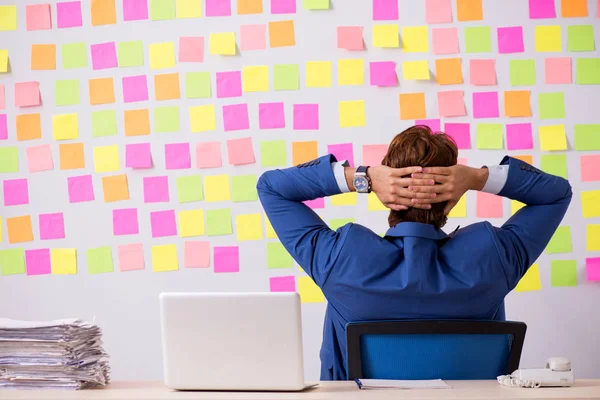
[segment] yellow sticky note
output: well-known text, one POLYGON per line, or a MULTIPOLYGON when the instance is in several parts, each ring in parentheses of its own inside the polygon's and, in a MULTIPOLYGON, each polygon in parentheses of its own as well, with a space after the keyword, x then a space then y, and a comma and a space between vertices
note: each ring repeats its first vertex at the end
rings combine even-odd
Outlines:
POLYGON ((376 194, 372 192, 368 194, 368 210, 371 211, 389 211, 389 210, 379 199, 376 194))
POLYGON ((466 197, 464 194, 452 210, 449 212, 448 217, 451 218, 466 218, 467 216, 467 208, 466 197))
POLYGON ((0 72, 8 72, 8 50, 4 49, 0 49, 0 72))
POLYGON ((77 274, 77 260, 76 249, 72 248, 55 248, 51 250, 51 268, 52 274, 60 275, 67 274, 77 274))
POLYGON ((209 48, 210 54, 231 55, 236 55, 236 49, 235 34, 232 32, 227 32, 225 33, 214 33, 210 34, 209 42, 210 40, 209 48))
POLYGON ((178 221, 179 231, 180 237, 186 237, 201 236, 205 235, 205 230, 204 213, 202 209, 196 209, 192 210, 184 210, 178 212, 178 221))
POLYGON ((561 26, 535 26, 535 48, 536 52, 562 52, 562 45, 561 26))
POLYGON ((267 239, 276 239, 277 237, 276 233, 273 228, 268 218, 268 217, 265 216, 265 220, 266 232, 267 239))
POLYGON ((327 61, 307 61, 306 64, 306 87, 330 87, 332 81, 331 62, 327 61))
POLYGON ((339 59, 338 62, 338 85, 364 85, 364 59, 339 59))
POLYGON ((53 134, 54 140, 65 140, 74 139, 78 138, 78 116, 75 112, 70 114, 54 115, 52 118, 53 134))
POLYGON ((17 29, 17 9, 16 5, 0 5, 0 31, 11 31, 17 29))
POLYGON ((416 26, 414 27, 402 27, 402 47, 405 52, 423 52, 427 53, 429 51, 428 44, 428 26, 416 26))
POLYGON ((600 190, 592 190, 590 191, 581 191, 581 197, 583 217, 586 218, 600 217, 600 190))
POLYGON ((430 80, 430 74, 428 62, 427 60, 420 60, 418 61, 407 61, 402 63, 403 77, 404 80, 430 80))
POLYGON ((242 84, 244 92, 263 92, 269 90, 269 75, 268 66, 248 66, 242 68, 242 84))
POLYGON ((191 132, 203 132, 216 130, 216 124, 215 109, 213 104, 209 104, 207 105, 202 105, 189 107, 189 113, 191 132))
POLYGON ((588 224, 586 227, 586 251, 600 251, 600 224, 588 224))
POLYGON ((172 68, 176 67, 174 42, 164 42, 162 43, 154 43, 149 45, 150 68, 154 70, 157 69, 161 69, 172 68))
POLYGON ((223 175, 207 176, 204 177, 204 190, 207 202, 212 202, 225 201, 230 200, 230 193, 229 176, 224 174, 223 175))
POLYGON ((93 151, 95 172, 107 172, 118 171, 120 168, 118 145, 110 145, 108 146, 102 146, 94 147, 93 151))
POLYGON ((176 0, 176 18, 182 19, 183 18, 200 18, 202 15, 202 0, 176 0))
POLYGON ((313 281, 310 277, 306 276, 298 277, 298 292, 300 295, 302 303, 322 303, 326 300, 321 290, 313 281))
POLYGON ((511 215, 513 215, 522 208, 525 207, 525 204, 516 200, 511 200, 511 215))
POLYGON ((263 239, 262 227, 261 214, 257 213, 253 214, 244 214, 236 216, 236 226, 237 240, 240 241, 259 240, 263 239))
POLYGON ((399 35, 398 24, 376 24, 372 26, 372 43, 374 47, 387 48, 396 48, 400 47, 399 35))
POLYGON ((541 290, 541 282, 538 264, 532 264, 526 273, 521 279, 515 288, 515 292, 519 292, 534 291, 541 290))
POLYGON ((542 151, 546 151, 567 150, 567 140, 566 135, 565 126, 561 124, 562 125, 540 126, 539 128, 540 146, 542 151))
POLYGON ((174 271, 178 270, 178 260, 177 249, 176 244, 168 244, 166 245, 158 245, 152 246, 152 259, 153 271, 156 272, 174 271))
POLYGON ((339 117, 340 127, 351 127, 366 126, 366 118, 365 114, 364 101, 361 100, 357 101, 339 101, 339 117))
POLYGON ((331 197, 331 205, 336 206, 356 205, 357 201, 357 196, 356 192, 347 192, 349 193, 344 193, 336 195, 331 197))

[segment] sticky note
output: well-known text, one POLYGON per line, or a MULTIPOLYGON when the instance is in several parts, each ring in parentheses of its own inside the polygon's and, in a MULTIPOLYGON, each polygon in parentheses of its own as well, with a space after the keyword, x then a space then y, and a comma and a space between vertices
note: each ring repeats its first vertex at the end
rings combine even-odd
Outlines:
POLYGON ((144 195, 144 203, 169 202, 170 198, 169 193, 168 180, 168 176, 156 176, 152 177, 143 177, 144 195))
POLYGON ((104 195, 104 201, 109 202, 129 200, 129 190, 128 186, 127 175, 123 174, 118 175, 102 177, 102 184, 104 195))
POLYGON ((298 292, 301 298, 301 303, 322 303, 326 300, 320 288, 314 283, 310 277, 306 276, 299 276, 298 279, 298 292))
POLYGON ((150 68, 154 70, 158 69, 162 69, 173 68, 176 66, 175 55, 174 42, 163 42, 161 43, 154 43, 149 45, 150 68))
POLYGON ((451 0, 425 0, 426 18, 426 23, 431 24, 452 23, 452 11, 451 0))
POLYGON ((223 106, 222 111, 223 116, 224 130, 227 131, 242 130, 249 129, 248 104, 234 104, 232 105, 227 105, 223 106))
POLYGON ((113 272, 114 270, 111 248, 107 246, 103 247, 87 249, 86 253, 87 259, 88 269, 88 273, 93 274, 113 272))
POLYGON ((256 14, 260 14, 263 12, 262 5, 262 0, 237 0, 237 11, 238 15, 256 14))
POLYGON ((188 142, 184 143, 171 143, 165 144, 165 161, 167 170, 183 169, 187 169, 191 168, 190 147, 188 142))
POLYGON ((8 50, 4 49, 0 49, 0 72, 8 72, 8 65, 9 61, 8 50))
POLYGON ((383 20, 398 20, 398 2, 395 0, 373 0, 372 17, 374 21, 383 20))
POLYGON ((52 28, 51 16, 50 11, 50 4, 33 4, 31 5, 26 5, 26 28, 28 31, 35 30, 47 30, 52 28))
POLYGON ((214 273, 234 273, 239 272, 239 248, 236 246, 214 246, 214 273))
POLYGON ((402 39, 402 47, 403 51, 408 52, 425 52, 425 53, 429 51, 428 40, 428 26, 415 26, 413 27, 403 27, 401 35, 402 39))
POLYGON ((477 21, 483 19, 483 15, 482 0, 457 0, 457 20, 462 22, 465 21, 477 21))
POLYGON ((512 27, 501 27, 497 28, 498 46, 498 51, 500 54, 519 53, 524 52, 523 31, 523 26, 514 26, 512 27))
POLYGON ((55 92, 55 103, 57 106, 76 105, 80 103, 80 93, 79 80, 74 79, 72 80, 56 80, 55 83, 54 94, 55 92))
POLYGON ((53 248, 51 251, 51 268, 52 274, 60 275, 69 274, 77 274, 77 256, 76 249, 57 248, 53 248))
POLYGON ((418 61, 406 61, 402 63, 403 77, 404 80, 430 80, 430 73, 427 59, 418 61))
POLYGON ((94 195, 92 179, 92 175, 84 175, 80 176, 71 177, 67 178, 68 184, 69 203, 76 203, 94 200, 94 195))
POLYGON ((50 145, 42 145, 38 146, 27 147, 26 151, 28 162, 28 172, 37 172, 49 170, 53 170, 54 166, 51 149, 50 145))
POLYGON ((576 63, 576 84, 600 84, 600 58, 577 58, 576 63))
POLYGON ((565 18, 586 17, 588 16, 587 0, 570 0, 568 1, 561 1, 561 16, 565 18))
POLYGON ((187 268, 208 268, 210 265, 210 243, 205 241, 186 241, 184 245, 184 266, 187 268))
POLYGON ((185 86, 186 98, 211 98, 211 93, 210 72, 187 72, 185 75, 185 86))
POLYGON ((338 85, 364 85, 364 59, 338 59, 338 85))
POLYGON ((56 45, 52 44, 33 44, 31 47, 31 61, 30 66, 31 70, 56 70, 56 45))
POLYGON ((397 24, 373 24, 372 29, 372 43, 373 47, 386 48, 396 48, 400 47, 399 32, 397 24))
POLYGON ((125 103, 144 101, 148 101, 148 91, 147 80, 145 75, 140 75, 136 76, 127 76, 122 78, 123 98, 125 103))
POLYGON ((296 292, 295 276, 284 276, 280 277, 269 277, 269 284, 270 292, 296 292))
POLYGON ((242 51, 261 50, 266 50, 266 24, 249 24, 247 25, 240 25, 240 48, 242 51))
POLYGON ((112 219, 113 217, 113 235, 117 236, 126 235, 133 235, 139 233, 138 217, 136 208, 129 208, 127 209, 114 209, 112 219))
POLYGON ((262 226, 262 219, 260 213, 256 213, 254 214, 242 214, 236 216, 236 232, 238 241, 244 241, 259 240, 263 239, 262 226))
POLYGON ((18 141, 33 140, 41 138, 41 121, 40 114, 22 114, 16 116, 17 139, 18 141))
POLYGON ((29 204, 29 199, 28 184, 27 179, 24 178, 20 179, 5 180, 3 181, 4 201, 4 206, 11 206, 18 205, 29 204))
POLYGON ((425 93, 403 93, 399 95, 400 113, 400 120, 418 119, 426 118, 425 93))
POLYGON ((349 193, 344 193, 332 196, 330 199, 331 199, 331 205, 333 206, 337 206, 356 205, 357 197, 357 196, 356 192, 347 192, 349 193))
POLYGON ((570 226, 559 226, 553 235, 551 239, 546 248, 546 253, 551 254, 568 253, 572 252, 572 247, 571 230, 570 226))
POLYGON ((387 153, 388 148, 388 144, 368 144, 362 146, 362 161, 361 165, 377 166, 380 165, 383 159, 387 153))
MULTIPOLYGON (((91 105, 110 104, 115 102, 114 85, 113 78, 97 78, 95 79, 90 79, 88 82, 90 103, 91 105)), ((77 92, 77 103, 73 104, 78 104, 79 89, 77 92)), ((69 101, 75 101, 74 94, 72 94, 73 98, 69 101)), ((74 81, 77 82, 77 90, 79 86, 77 80, 74 81)), ((67 101, 67 99, 63 99, 63 101, 67 101)), ((60 81, 56 81, 57 83, 60 81)))
POLYGON ((355 100, 351 101, 339 101, 339 123, 341 128, 347 127, 351 127, 366 126, 366 120, 365 109, 363 100, 355 100))
POLYGON ((167 244, 165 245, 155 245, 151 248, 153 272, 162 272, 177 271, 179 268, 178 263, 178 259, 177 248, 176 244, 167 244))
POLYGON ((291 20, 287 21, 281 21, 269 22, 269 44, 271 48, 287 47, 291 46, 295 46, 295 33, 294 22, 291 20))
POLYGON ((161 20, 168 20, 176 18, 176 7, 175 0, 149 0, 150 12, 150 19, 154 21, 161 20))
POLYGON ((202 209, 198 209, 194 210, 183 210, 178 212, 178 216, 179 232, 180 237, 192 237, 205 235, 204 213, 202 209))
POLYGON ((91 45, 91 49, 92 65, 94 70, 101 70, 105 69, 114 68, 118 66, 117 55, 116 50, 116 46, 114 42, 109 42, 105 43, 95 44, 91 45))
MULTIPOLYGON (((102 111, 95 111, 91 113, 92 129, 92 137, 112 136, 117 134, 116 110, 104 110, 102 111)), ((106 80, 111 82, 111 86, 102 88, 95 100, 99 102, 99 104, 105 104, 101 102, 109 100, 108 96, 113 95, 111 103, 114 102, 114 91, 112 85, 112 78, 101 78, 94 81, 104 81, 106 80)), ((104 82, 95 82, 94 85, 100 84, 104 82)))
POLYGON ((242 88, 244 92, 263 92, 269 90, 269 73, 268 66, 245 66, 242 70, 242 88))
POLYGON ((160 237, 177 236, 177 227, 175 214, 175 210, 165 210, 161 211, 150 212, 152 238, 160 237))
POLYGON ((322 209, 325 207, 325 203, 324 198, 319 198, 317 199, 304 201, 303 203, 307 206, 312 209, 322 209))
POLYGON ((25 250, 26 269, 27 275, 41 275, 50 274, 51 270, 50 249, 37 249, 33 250, 25 250))
POLYGON ((224 16, 231 16, 231 0, 206 0, 206 10, 205 12, 207 17, 224 16))
POLYGON ((334 218, 329 221, 329 225, 332 230, 336 230, 346 225, 354 222, 354 218, 334 218))
POLYGON ((180 99, 179 73, 170 73, 168 74, 159 74, 154 76, 154 82, 155 96, 156 100, 169 100, 180 99))
POLYGON ((224 208, 220 209, 214 209, 206 210, 206 214, 207 236, 214 236, 229 235, 233 233, 231 218, 231 212, 229 208, 224 208))
POLYGON ((135 244, 122 245, 118 246, 118 257, 119 269, 121 272, 139 270, 143 270, 145 266, 143 244, 139 243, 135 244))
POLYGON ((503 149, 503 135, 502 124, 476 124, 476 149, 503 149))
POLYGON ((560 92, 554 93, 539 93, 538 96, 539 118, 543 120, 546 119, 558 119, 565 118, 564 93, 560 92))
POLYGON ((166 107, 158 107, 154 109, 154 132, 159 133, 180 132, 180 118, 179 107, 175 106, 168 106, 166 107))
POLYGON ((213 176, 204 176, 204 185, 206 201, 209 202, 214 202, 225 201, 230 200, 230 196, 229 175, 217 175, 213 176))
POLYGON ((317 158, 318 158, 318 143, 315 141, 307 141, 305 142, 292 142, 292 164, 297 165, 308 162, 317 158))
MULTIPOLYGON (((217 96, 219 98, 223 98, 240 97, 242 94, 242 73, 239 71, 233 71, 229 72, 216 72, 217 96)), ((267 75, 268 77, 268 70, 267 75)))
POLYGON ((470 125, 467 123, 445 123, 445 132, 454 139, 458 149, 471 149, 470 130, 470 125))
POLYGON ((438 117, 437 119, 433 118, 434 119, 425 119, 415 120, 415 125, 422 125, 426 126, 430 128, 432 132, 436 133, 437 132, 441 132, 441 121, 438 117))
POLYGON ((448 214, 448 218, 466 218, 467 216, 467 208, 466 197, 464 194, 459 200, 457 203, 451 210, 448 214))
POLYGON ((386 61, 382 62, 372 62, 369 64, 370 78, 370 85, 373 86, 386 87, 397 86, 397 78, 395 68, 396 63, 392 61, 386 61))
POLYGON ((577 261, 573 260, 551 260, 551 287, 560 287, 577 286, 577 261))
POLYGON ((18 172, 19 169, 18 164, 18 147, 0 147, 0 173, 11 173, 18 172))
POLYGON ((2 5, 0 8, 0 31, 12 31, 17 29, 17 5, 2 5))
POLYGON ((597 257, 593 258, 586 258, 586 276, 588 281, 600 281, 600 257, 597 257))
POLYGON ((464 31, 465 39, 465 48, 466 53, 487 53, 492 51, 491 40, 491 36, 490 27, 484 26, 482 27, 466 27, 464 31))
POLYGON ((594 36, 594 31, 592 25, 573 25, 568 27, 568 51, 575 52, 595 51, 594 36))
POLYGON ((232 202, 241 202, 254 201, 258 200, 258 197, 256 188, 257 180, 255 175, 242 175, 238 176, 232 176, 231 179, 232 202))
POLYGON ((296 0, 271 0, 271 14, 296 14, 296 0))
POLYGON ((541 19, 556 18, 555 0, 529 0, 529 15, 530 19, 541 19))
POLYGON ((83 42, 79 42, 77 43, 72 43, 62 44, 61 46, 62 68, 67 69, 84 68, 88 66, 87 51, 86 44, 83 42))
POLYGON ((0 250, 0 268, 2 275, 26 274, 25 260, 24 251, 22 248, 12 248, 10 249, 0 250))
POLYGON ((119 67, 138 67, 144 65, 144 58, 143 43, 140 39, 135 41, 119 42, 117 44, 117 58, 119 67))
POLYGON ((586 224, 586 251, 600 251, 600 224, 586 224))
POLYGON ((432 45, 434 54, 455 54, 459 53, 458 30, 457 28, 440 28, 436 29, 432 29, 432 45))
POLYGON ((91 4, 91 14, 92 26, 98 26, 103 25, 116 24, 116 15, 115 0, 94 0, 91 4))
POLYGON ((318 104, 293 104, 293 130, 319 130, 319 109, 318 104))
POLYGON ((260 141, 261 167, 282 167, 287 165, 287 153, 286 144, 285 140, 273 140, 269 141, 260 141))
POLYGON ((291 268, 293 265, 293 259, 282 244, 279 242, 267 242, 267 267, 270 269, 291 268))
POLYGON ((57 16, 57 24, 58 28, 63 28, 78 27, 82 25, 81 1, 68 1, 66 2, 59 2, 56 4, 57 16))
POLYGON ((299 90, 299 81, 298 64, 275 64, 273 68, 273 84, 274 90, 278 91, 287 90, 299 90))
POLYGON ((78 122, 78 117, 76 113, 70 114, 52 115, 53 136, 55 140, 65 140, 74 139, 78 138, 79 133, 78 122))
POLYGON ((526 90, 520 91, 504 91, 504 115, 510 117, 527 117, 532 115, 530 103, 530 91, 526 90))
POLYGON ((204 105, 190 107, 188 111, 189 111, 190 126, 192 132, 202 132, 211 131, 216 129, 216 119, 214 105, 210 104, 204 105))
POLYGON ((567 150, 567 144, 565 126, 561 124, 562 125, 541 126, 539 127, 540 147, 542 151, 567 150))
POLYGON ((277 237, 276 233, 273 228, 267 216, 265 214, 265 225, 266 235, 267 239, 276 239, 277 237))
POLYGON ((327 61, 307 61, 306 64, 306 82, 305 80, 306 87, 331 87, 331 62, 327 61))
POLYGON ((532 128, 531 123, 518 123, 514 124, 506 124, 507 140, 507 150, 512 150, 533 149, 532 128))
POLYGON ((60 169, 63 170, 80 169, 85 167, 84 154, 84 147, 83 143, 65 143, 59 145, 59 151, 60 169))
POLYGON ((476 194, 476 218, 503 218, 502 201, 502 197, 492 194, 478 191, 476 194))
POLYGON ((15 83, 15 106, 19 107, 23 107, 36 106, 41 105, 41 101, 39 87, 39 82, 31 81, 33 82, 21 82, 15 83))
POLYGON ((209 39, 209 50, 210 54, 221 55, 236 55, 236 49, 235 34, 232 32, 226 32, 224 33, 211 33, 209 39))
POLYGON ((337 26, 337 48, 344 49, 352 51, 360 51, 364 50, 363 34, 363 30, 362 26, 337 26))
POLYGON ((150 143, 136 143, 134 144, 126 144, 126 168, 132 168, 136 169, 151 168, 152 166, 152 161, 150 143))
POLYGON ((536 73, 535 60, 510 60, 510 82, 511 86, 527 86, 536 84, 536 73))
POLYGON ((259 103, 259 129, 272 129, 283 128, 285 127, 284 104, 282 101, 277 103, 259 103))
POLYGON ((582 155, 580 158, 581 180, 584 182, 596 181, 600 181, 600 155, 591 154, 593 155, 582 155))
POLYGON ((179 62, 204 62, 204 37, 179 37, 179 43, 178 58, 179 62))
POLYGON ((515 288, 515 292, 521 292, 534 291, 541 290, 541 282, 538 264, 532 264, 529 268, 525 274, 520 280, 515 288))
POLYGON ((486 59, 484 60, 470 60, 470 83, 474 85, 496 85, 496 61, 493 59, 486 59))
POLYGON ((189 176, 180 176, 176 178, 177 195, 179 203, 185 203, 189 202, 202 201, 204 198, 202 184, 202 179, 200 175, 193 175, 189 176))
POLYGON ((564 58, 545 58, 545 82, 548 84, 568 84, 572 83, 572 69, 571 60, 568 56, 564 58))
POLYGON ((330 8, 329 0, 302 0, 304 9, 311 10, 326 10, 330 8))
POLYGON ((452 91, 448 91, 438 92, 438 107, 440 116, 446 117, 461 116, 466 115, 466 110, 464 102, 464 92, 461 90, 456 90, 452 91))
POLYGON ((200 18, 202 15, 202 4, 201 0, 176 0, 176 16, 178 19, 187 18, 200 18))
POLYGON ((555 26, 535 26, 535 52, 558 52, 562 51, 562 44, 561 27, 557 25, 555 26))
POLYGON ((600 217, 600 190, 590 190, 586 191, 581 191, 581 200, 583 215, 584 218, 589 218, 600 217))
POLYGON ((436 82, 441 85, 462 84, 463 82, 461 59, 459 58, 454 58, 450 59, 438 59, 435 61, 436 67, 436 82))
POLYGON ((221 142, 201 142, 196 144, 196 168, 218 168, 222 166, 221 147, 221 142))
POLYGON ((234 139, 227 140, 227 144, 228 158, 229 163, 233 165, 238 165, 253 164, 255 161, 252 140, 249 136, 248 138, 234 139))
POLYGON ((5 114, 0 114, 0 140, 4 140, 8 139, 8 130, 7 115, 5 114))
POLYGON ((93 151, 94 157, 94 162, 95 172, 107 172, 118 171, 120 168, 118 145, 109 145, 107 146, 100 146, 94 147, 93 151))
POLYGON ((148 0, 123 0, 123 17, 124 21, 129 21, 148 20, 148 0))
POLYGON ((474 118, 496 118, 499 116, 498 103, 498 92, 475 92, 472 94, 473 102, 473 114, 474 118))
POLYGON ((389 210, 379 199, 375 193, 370 193, 369 192, 367 204, 368 202, 368 208, 367 206, 368 211, 389 211, 389 210))
POLYGON ((327 149, 328 153, 334 155, 338 161, 344 160, 348 161, 351 167, 354 167, 354 156, 353 147, 352 143, 343 143, 339 144, 334 144, 328 145, 327 149))

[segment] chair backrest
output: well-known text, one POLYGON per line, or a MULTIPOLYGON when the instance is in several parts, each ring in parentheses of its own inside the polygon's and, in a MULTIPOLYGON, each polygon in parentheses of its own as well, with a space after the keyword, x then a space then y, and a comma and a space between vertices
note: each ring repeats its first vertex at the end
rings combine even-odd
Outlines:
POLYGON ((401 380, 430 379, 458 380, 493 379, 500 375, 510 374, 518 368, 527 326, 521 322, 476 321, 460 320, 420 320, 418 321, 392 321, 348 323, 347 330, 348 379, 397 379, 401 380))

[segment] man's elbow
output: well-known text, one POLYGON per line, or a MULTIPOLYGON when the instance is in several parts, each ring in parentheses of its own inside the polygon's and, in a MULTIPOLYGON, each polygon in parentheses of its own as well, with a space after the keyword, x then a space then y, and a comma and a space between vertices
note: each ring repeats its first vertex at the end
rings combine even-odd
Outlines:
POLYGON ((274 176, 277 172, 276 170, 271 170, 263 173, 258 180, 256 187, 259 197, 264 194, 272 192, 272 183, 274 176))

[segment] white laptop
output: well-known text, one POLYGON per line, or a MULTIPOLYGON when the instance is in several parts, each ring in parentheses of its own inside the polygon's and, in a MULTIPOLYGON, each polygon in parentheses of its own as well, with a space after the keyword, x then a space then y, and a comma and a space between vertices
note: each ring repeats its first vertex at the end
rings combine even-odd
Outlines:
POLYGON ((298 293, 161 293, 160 298, 162 341, 165 385, 170 388, 180 390, 299 391, 312 386, 305 384, 304 376, 300 299, 298 293))

